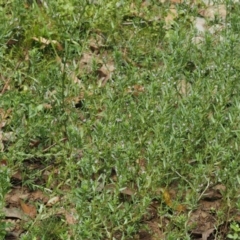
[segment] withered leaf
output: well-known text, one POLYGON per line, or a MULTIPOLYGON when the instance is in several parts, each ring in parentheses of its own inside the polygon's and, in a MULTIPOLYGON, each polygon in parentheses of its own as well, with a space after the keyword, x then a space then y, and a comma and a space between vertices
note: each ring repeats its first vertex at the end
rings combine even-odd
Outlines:
POLYGON ((180 80, 178 83, 178 84, 177 88, 180 95, 184 97, 188 96, 191 90, 191 84, 187 82, 187 81, 183 79, 184 80, 180 80))
POLYGON ((99 70, 98 71, 99 76, 100 78, 101 86, 104 86, 108 80, 112 77, 113 71, 114 73, 115 68, 114 64, 112 62, 108 62, 110 63, 103 64, 99 70))
POLYGON ((75 224, 76 223, 76 219, 73 215, 73 214, 66 211, 65 213, 65 217, 66 221, 69 225, 75 224))
POLYGON ((127 187, 119 191, 122 193, 122 194, 131 196, 135 194, 137 192, 135 191, 134 190, 127 187))
POLYGON ((167 29, 169 29, 177 16, 178 16, 178 13, 175 6, 173 5, 171 5, 169 9, 168 13, 164 20, 165 20, 165 24, 164 28, 167 29))
POLYGON ((46 203, 48 200, 48 198, 46 194, 40 190, 38 190, 31 193, 31 199, 35 200, 33 201, 38 200, 42 200, 42 202, 46 203))
POLYGON ((8 193, 5 197, 6 202, 9 203, 14 204, 14 205, 18 204, 20 200, 25 199, 29 197, 29 193, 25 193, 20 189, 13 189, 12 191, 8 193))
POLYGON ((47 202, 46 206, 50 206, 49 207, 54 205, 55 204, 60 201, 60 197, 58 196, 56 196, 52 198, 47 202))
POLYGON ((202 233, 202 240, 208 240, 208 237, 214 232, 215 228, 211 228, 207 230, 202 233))
POLYGON ((48 45, 51 44, 55 45, 57 48, 57 50, 62 51, 63 49, 63 48, 59 42, 55 40, 50 40, 43 37, 37 37, 39 38, 35 37, 32 37, 32 39, 42 44, 42 48, 43 48, 48 45))
POLYGON ((215 18, 215 16, 219 16, 222 20, 225 20, 226 18, 227 13, 226 6, 225 4, 219 4, 217 5, 211 5, 209 6, 205 9, 203 9, 199 10, 199 14, 204 17, 210 20, 214 20, 215 18))
POLYGON ((25 220, 25 221, 29 219, 28 218, 24 213, 23 211, 22 211, 18 208, 3 208, 3 212, 6 217, 9 218, 15 218, 25 220))
POLYGON ((24 203, 24 201, 20 200, 20 205, 24 213, 32 218, 34 218, 36 216, 37 212, 37 211, 35 206, 24 203))

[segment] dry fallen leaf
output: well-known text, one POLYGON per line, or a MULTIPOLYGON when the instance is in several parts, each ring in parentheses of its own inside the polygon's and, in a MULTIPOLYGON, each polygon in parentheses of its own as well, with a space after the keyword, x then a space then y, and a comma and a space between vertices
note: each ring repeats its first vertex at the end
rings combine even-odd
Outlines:
POLYGON ((93 37, 95 38, 90 38, 89 43, 90 50, 93 52, 98 52, 100 48, 104 46, 103 41, 104 43, 104 38, 101 33, 97 34, 93 37))
POLYGON ((144 86, 140 85, 134 85, 133 87, 135 92, 144 92, 145 90, 144 86))
POLYGON ((183 79, 184 80, 180 80, 178 84, 177 89, 179 93, 182 97, 185 97, 189 95, 190 93, 191 88, 191 84, 187 82, 187 81, 183 79))
POLYGON ((159 224, 156 220, 156 222, 154 221, 149 221, 148 224, 148 226, 151 230, 153 234, 151 238, 151 240, 156 240, 165 239, 163 231, 160 229, 159 224))
POLYGON ((12 109, 8 109, 7 111, 2 108, 0 108, 0 128, 3 128, 7 123, 9 118, 11 117, 12 109))
POLYGON ((83 54, 79 62, 79 69, 80 73, 84 72, 89 73, 92 71, 92 66, 93 62, 99 63, 99 60, 98 59, 94 54, 90 53, 83 53, 83 54))
POLYGON ((3 141, 10 142, 12 142, 16 140, 16 136, 15 133, 10 131, 11 132, 3 132, 3 141))
MULTIPOLYGON (((191 233, 193 237, 196 236, 202 235, 202 237, 201 239, 211 233, 211 229, 213 229, 215 225, 216 221, 214 217, 208 212, 200 210, 202 209, 197 209, 197 210, 192 212, 189 219, 188 224, 189 227, 192 227, 193 231, 192 229, 191 233)), ((206 238, 204 239, 206 240, 206 238)))
POLYGON ((101 86, 105 86, 106 82, 111 78, 113 73, 115 69, 114 63, 112 62, 108 62, 110 63, 103 64, 99 70, 98 69, 98 74, 100 78, 101 86))
POLYGON ((27 199, 29 197, 29 193, 23 190, 24 189, 17 188, 13 188, 10 192, 6 194, 5 199, 5 201, 9 204, 18 205, 19 201, 25 199, 27 199))
POLYGON ((42 48, 43 48, 48 45, 52 44, 56 46, 59 51, 62 51, 63 49, 63 48, 59 42, 55 40, 50 40, 43 37, 38 37, 40 38, 34 37, 32 37, 32 39, 42 44, 42 48))
POLYGON ((76 219, 73 214, 66 211, 65 213, 65 217, 66 221, 69 225, 72 225, 76 223, 76 219))
POLYGON ((122 194, 131 196, 135 194, 136 191, 133 190, 127 187, 119 191, 122 193, 122 194))
POLYGON ((50 213, 50 215, 63 215, 65 218, 67 224, 72 225, 76 223, 77 221, 76 213, 76 209, 72 208, 73 209, 67 209, 67 210, 61 207, 61 208, 56 209, 56 211, 50 213))
POLYGON ((215 230, 215 228, 211 228, 207 230, 202 233, 202 240, 208 240, 208 238, 215 230))
MULTIPOLYGON (((211 33, 213 35, 219 35, 219 34, 223 29, 224 31, 225 25, 216 24, 212 26, 208 29, 209 33, 211 33)), ((221 41, 223 37, 221 36, 219 36, 219 37, 221 41)))
POLYGON ((43 203, 47 203, 48 199, 47 195, 43 192, 40 190, 38 190, 31 193, 31 199, 35 201, 37 200, 41 200, 43 203))
POLYGON ((197 29, 198 33, 204 33, 206 30, 206 21, 205 19, 200 17, 196 17, 194 21, 194 27, 197 29))
POLYGON ((141 85, 135 84, 137 85, 129 86, 126 91, 127 93, 131 93, 132 95, 137 96, 141 93, 142 93, 146 90, 145 89, 143 85, 141 85))
POLYGON ((173 5, 171 5, 169 9, 169 11, 167 15, 164 20, 165 20, 165 24, 164 28, 167 29, 169 29, 174 21, 175 18, 177 18, 178 14, 175 6, 173 5))
POLYGON ((15 218, 25 220, 25 221, 29 219, 28 218, 19 208, 3 208, 3 212, 5 216, 5 217, 10 218, 15 218))
POLYGON ((58 196, 56 196, 52 198, 47 202, 46 206, 50 206, 48 207, 55 205, 58 201, 59 203, 60 197, 58 196))
POLYGON ((3 159, 1 160, 0 161, 0 167, 6 167, 7 165, 7 160, 3 159))
POLYGON ((145 172, 146 170, 146 166, 147 164, 145 159, 143 158, 139 158, 141 159, 137 159, 136 162, 139 166, 140 168, 139 174, 140 172, 140 174, 145 172))
POLYGON ((115 188, 116 188, 114 183, 109 183, 111 184, 104 185, 104 182, 100 182, 97 187, 96 190, 98 192, 104 191, 102 190, 104 189, 109 192, 114 192, 115 188))
POLYGON ((197 45, 197 47, 201 46, 202 42, 203 44, 205 40, 205 38, 201 36, 196 36, 192 38, 192 43, 196 45, 197 45))
MULTIPOLYGON (((83 54, 80 61, 79 62, 79 74, 94 73, 92 72, 96 70, 98 71, 94 72, 95 74, 97 73, 98 74, 100 86, 104 86, 109 79, 111 79, 112 76, 114 71, 115 71, 115 66, 113 61, 106 61, 106 62, 101 60, 99 55, 95 53, 83 53, 83 54), (97 68, 98 69, 93 69, 93 63, 97 68)), ((81 83, 78 78, 77 82, 81 84, 81 83)), ((100 56, 104 59, 105 58, 104 54, 103 56, 100 56)))
POLYGON ((37 212, 36 208, 35 206, 24 203, 21 199, 20 201, 20 205, 24 213, 32 218, 34 218, 36 216, 37 212))
POLYGON ((214 20, 216 16, 220 17, 223 20, 225 20, 227 15, 226 5, 224 4, 219 4, 217 5, 213 5, 209 6, 205 9, 203 9, 199 10, 199 14, 204 17, 210 20, 214 20))

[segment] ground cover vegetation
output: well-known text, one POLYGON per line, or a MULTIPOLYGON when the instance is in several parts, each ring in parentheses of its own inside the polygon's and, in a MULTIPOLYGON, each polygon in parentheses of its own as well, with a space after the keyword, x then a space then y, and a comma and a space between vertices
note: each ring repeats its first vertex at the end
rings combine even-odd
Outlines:
POLYGON ((239 164, 240 78, 240 5, 238 1, 177 0, 161 1, 155 0, 143 1, 105 0, 33 1, 6 0, 0 2, 0 120, 0 239, 65 239, 168 239, 240 239, 239 164))

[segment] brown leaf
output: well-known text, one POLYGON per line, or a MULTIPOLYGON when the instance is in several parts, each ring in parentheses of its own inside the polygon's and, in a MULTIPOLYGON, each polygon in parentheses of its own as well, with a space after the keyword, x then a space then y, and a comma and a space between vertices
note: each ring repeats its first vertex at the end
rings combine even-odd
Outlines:
POLYGON ((144 92, 145 90, 144 86, 140 85, 134 85, 133 87, 135 92, 144 92))
POLYGON ((131 86, 127 88, 126 92, 129 93, 130 93, 135 96, 138 96, 139 94, 144 92, 145 90, 144 86, 136 84, 136 85, 131 86))
POLYGON ((47 110, 52 109, 52 105, 47 103, 44 103, 43 105, 44 109, 46 109, 47 110))
POLYGON ((135 194, 137 192, 127 187, 125 188, 120 191, 122 194, 131 196, 135 194))
POLYGON ((175 18, 177 18, 178 14, 178 13, 175 6, 173 5, 171 5, 169 9, 168 13, 164 20, 165 20, 165 27, 163 27, 167 29, 171 27, 172 23, 173 23, 175 18))
POLYGON ((100 64, 102 63, 96 55, 92 53, 83 53, 83 54, 79 62, 79 72, 80 74, 85 73, 91 73, 93 69, 92 66, 95 61, 96 64, 100 64))
POLYGON ((214 186, 207 189, 202 195, 201 199, 203 200, 207 200, 214 201, 222 198, 222 192, 226 191, 226 186, 225 186, 221 184, 218 184, 214 186))
POLYGON ((204 18, 200 17, 196 17, 194 20, 194 26, 197 30, 199 33, 204 33, 206 30, 206 20, 204 18))
POLYGON ((6 167, 7 165, 7 161, 3 159, 1 160, 0 161, 0 167, 6 167))
POLYGON ((37 212, 36 207, 32 205, 29 205, 25 203, 21 200, 20 201, 20 205, 24 213, 31 217, 32 218, 34 218, 36 216, 37 212))
POLYGON ((7 111, 4 109, 0 108, 0 128, 4 127, 7 123, 8 119, 9 118, 10 118, 12 110, 13 109, 8 109, 7 111))
POLYGON ((15 218, 24 220, 28 220, 27 216, 18 208, 3 208, 3 212, 5 216, 5 217, 10 218, 15 218))
POLYGON ((192 43, 198 46, 200 46, 203 42, 204 44, 205 38, 201 36, 200 36, 196 36, 192 38, 192 43))
POLYGON ((76 223, 76 219, 73 215, 73 214, 66 211, 65 213, 65 217, 66 221, 69 225, 72 225, 76 223))
POLYGON ((66 221, 69 225, 75 224, 77 220, 76 217, 73 216, 76 215, 76 209, 74 208, 66 210, 66 209, 61 207, 61 208, 56 209, 53 214, 56 215, 54 214, 59 215, 63 215, 65 217, 66 221))
POLYGON ((9 142, 12 142, 16 140, 16 136, 15 133, 10 131, 11 132, 3 132, 3 137, 2 135, 3 139, 2 137, 3 141, 9 142))
POLYGON ((31 200, 35 200, 33 201, 38 200, 42 200, 42 202, 46 203, 48 200, 48 198, 46 194, 40 190, 38 190, 36 191, 31 193, 31 200))
POLYGON ((110 63, 103 64, 99 70, 98 69, 98 74, 100 78, 101 86, 105 86, 106 82, 111 78, 113 73, 115 69, 114 63, 112 62, 108 62, 110 63))
POLYGON ((214 232, 215 228, 211 228, 207 230, 202 233, 202 240, 208 240, 208 237, 214 232))
POLYGON ((184 80, 180 80, 177 87, 178 91, 180 94, 180 95, 185 97, 189 95, 191 88, 191 84, 187 82, 187 81, 183 79, 184 80))
POLYGON ((198 210, 192 212, 189 219, 188 224, 189 227, 194 227, 193 231, 192 229, 192 234, 195 235, 195 234, 197 235, 205 233, 209 230, 213 228, 214 228, 215 222, 216 221, 214 216, 213 216, 208 212, 204 211, 200 209, 196 209, 198 210))
POLYGON ((207 211, 216 210, 220 209, 221 205, 221 199, 216 200, 212 200, 208 199, 210 200, 200 200, 199 205, 200 206, 202 210, 207 211))
POLYGON ((104 185, 100 183, 97 190, 97 191, 101 190, 100 191, 104 189, 105 190, 108 192, 114 192, 114 191, 116 188, 115 184, 113 183, 108 184, 104 186, 104 185))
POLYGON ((56 203, 60 201, 60 197, 58 196, 56 196, 52 198, 47 202, 46 206, 52 206, 56 204, 56 203))
POLYGON ((222 184, 221 185, 220 183, 212 187, 214 189, 220 192, 225 192, 226 190, 226 186, 222 184))
POLYGON ((139 174, 140 173, 144 173, 146 170, 146 166, 147 164, 145 159, 143 158, 139 158, 141 159, 137 159, 136 162, 139 166, 140 168, 139 174))
POLYGON ((148 225, 151 230, 153 234, 152 238, 150 239, 154 240, 157 240, 164 239, 164 234, 160 229, 158 222, 154 221, 150 221, 149 220, 148 225))
POLYGON ((104 46, 103 41, 104 43, 104 39, 103 37, 100 32, 99 34, 95 35, 93 39, 92 37, 89 41, 89 46, 92 52, 98 52, 100 48, 104 46))
POLYGON ((63 48, 59 42, 55 40, 50 40, 43 37, 38 37, 40 38, 34 37, 32 37, 32 39, 42 44, 42 48, 43 48, 48 45, 51 44, 55 45, 60 52, 61 50, 62 52, 63 48))
POLYGON ((22 174, 20 170, 18 168, 17 172, 14 173, 14 174, 10 177, 19 181, 22 181, 22 174))
POLYGON ((217 16, 219 17, 223 20, 225 20, 227 15, 226 5, 224 4, 220 4, 216 5, 213 5, 209 6, 205 9, 203 9, 199 10, 199 14, 204 17, 210 20, 214 20, 216 15, 217 16))
POLYGON ((27 199, 29 197, 29 193, 24 190, 25 189, 17 188, 13 188, 10 192, 6 194, 5 199, 5 201, 9 204, 18 205, 19 201, 25 199, 27 199))
POLYGON ((41 142, 40 140, 36 139, 31 139, 29 145, 31 147, 38 147, 41 142))
POLYGON ((69 74, 69 80, 70 78, 73 82, 75 84, 83 89, 84 89, 84 86, 82 82, 77 75, 77 73, 75 72, 73 72, 69 74))
MULTIPOLYGON (((6 92, 7 90, 11 90, 9 89, 11 88, 9 84, 11 79, 12 78, 8 78, 6 79, 2 74, 1 77, 2 82, 4 82, 4 85, 1 91, 0 90, 0 94, 2 94, 6 92)), ((0 126, 2 125, 1 123, 0 126)))
POLYGON ((83 63, 84 65, 87 64, 91 64, 93 62, 94 56, 92 53, 83 53, 80 63, 83 63))

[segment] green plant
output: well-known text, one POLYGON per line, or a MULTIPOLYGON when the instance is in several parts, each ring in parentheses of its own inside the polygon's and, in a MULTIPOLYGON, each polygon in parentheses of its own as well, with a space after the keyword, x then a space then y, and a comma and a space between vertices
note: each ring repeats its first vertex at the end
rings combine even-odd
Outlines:
POLYGON ((236 222, 232 222, 230 225, 230 233, 228 233, 227 237, 230 239, 239 239, 240 237, 240 228, 238 223, 236 222))

